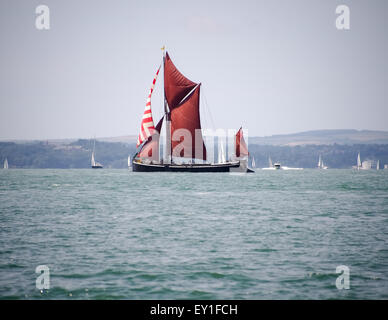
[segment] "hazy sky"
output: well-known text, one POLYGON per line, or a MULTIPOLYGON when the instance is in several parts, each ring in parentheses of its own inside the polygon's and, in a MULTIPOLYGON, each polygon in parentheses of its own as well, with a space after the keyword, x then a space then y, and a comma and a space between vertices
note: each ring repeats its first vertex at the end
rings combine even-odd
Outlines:
MULTIPOLYGON (((322 129, 359 129, 388 130, 388 62, 388 1, 382 0, 301 0, 223 1, 197 0, 157 1, 13 0, 0 0, 0 139, 90 138, 138 134, 147 95, 155 73, 162 59, 161 46, 166 45, 172 59, 181 72, 194 82, 202 82, 202 102, 201 107, 203 127, 226 128, 248 127, 250 137, 322 129), (50 9, 50 30, 38 30, 35 26, 35 7, 45 3, 50 9), (350 30, 336 30, 336 6, 346 4, 350 9, 350 30)), ((161 81, 158 81, 152 101, 156 122, 162 108, 161 81)))

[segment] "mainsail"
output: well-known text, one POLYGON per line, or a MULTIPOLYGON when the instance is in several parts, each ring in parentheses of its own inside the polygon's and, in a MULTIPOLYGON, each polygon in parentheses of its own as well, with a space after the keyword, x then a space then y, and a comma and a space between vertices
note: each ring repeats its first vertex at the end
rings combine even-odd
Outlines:
POLYGON ((91 160, 91 165, 92 167, 96 165, 94 154, 94 150, 92 153, 91 160))
POLYGON ((361 168, 361 164, 360 153, 358 153, 357 162, 357 168, 360 169, 361 168))
POLYGON ((235 154, 237 158, 241 157, 245 157, 249 155, 248 148, 245 142, 243 135, 242 126, 237 133, 236 135, 235 146, 235 154))
POLYGON ((8 169, 9 168, 8 163, 8 162, 7 158, 5 158, 3 167, 4 169, 8 169))
POLYGON ((185 99, 183 103, 171 110, 170 116, 171 122, 171 139, 172 155, 176 157, 181 157, 206 160, 206 150, 203 139, 201 129, 199 106, 200 86, 199 84, 191 94, 185 99), (186 131, 187 136, 184 135, 186 131))

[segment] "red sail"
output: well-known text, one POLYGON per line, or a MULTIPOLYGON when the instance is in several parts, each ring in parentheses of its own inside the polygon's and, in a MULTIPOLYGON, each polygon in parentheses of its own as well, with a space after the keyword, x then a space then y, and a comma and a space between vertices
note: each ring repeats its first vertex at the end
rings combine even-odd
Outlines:
POLYGON ((236 157, 245 157, 249 155, 247 146, 244 139, 243 134, 242 128, 240 128, 236 135, 235 148, 236 148, 235 153, 236 153, 236 157))
POLYGON ((197 84, 188 79, 180 73, 173 63, 167 52, 165 57, 164 72, 164 85, 165 95, 170 111, 177 107, 182 101, 197 85, 197 84))
POLYGON ((159 161, 159 136, 163 122, 163 117, 162 117, 155 128, 155 133, 149 137, 142 147, 138 154, 138 157, 143 158, 150 158, 150 160, 159 161))
POLYGON ((178 107, 171 110, 171 133, 172 155, 178 157, 194 158, 206 160, 206 150, 201 131, 199 104, 200 86, 198 85, 197 87, 183 103, 178 107), (182 130, 178 129, 185 129, 187 130, 182 132, 192 135, 187 138, 187 136, 181 136, 182 130))

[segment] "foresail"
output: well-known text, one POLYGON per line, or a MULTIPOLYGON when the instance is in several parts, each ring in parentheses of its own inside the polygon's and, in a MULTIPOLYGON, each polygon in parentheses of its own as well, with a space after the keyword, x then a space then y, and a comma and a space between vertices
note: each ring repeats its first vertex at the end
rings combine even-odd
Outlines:
POLYGON ((159 146, 160 134, 163 122, 164 117, 162 117, 159 121, 152 135, 148 137, 147 141, 144 144, 138 154, 139 159, 140 158, 146 158, 150 160, 157 161, 158 163, 159 159, 159 146))
POLYGON ((160 66, 159 66, 151 87, 150 90, 147 100, 146 105, 144 112, 139 135, 136 147, 139 147, 146 139, 152 135, 155 129, 152 115, 151 104, 151 98, 160 69, 160 66))

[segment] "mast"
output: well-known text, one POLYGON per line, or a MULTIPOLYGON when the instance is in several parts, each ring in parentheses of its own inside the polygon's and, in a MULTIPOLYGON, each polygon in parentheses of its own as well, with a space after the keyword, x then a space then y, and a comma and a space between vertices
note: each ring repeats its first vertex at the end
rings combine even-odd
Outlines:
POLYGON ((165 128, 166 132, 165 151, 165 162, 169 164, 171 163, 172 157, 171 158, 172 153, 171 134, 171 116, 168 109, 168 105, 166 97, 165 86, 165 62, 166 58, 165 51, 165 47, 164 45, 162 49, 163 55, 163 89, 164 105, 164 109, 166 125, 165 128))

